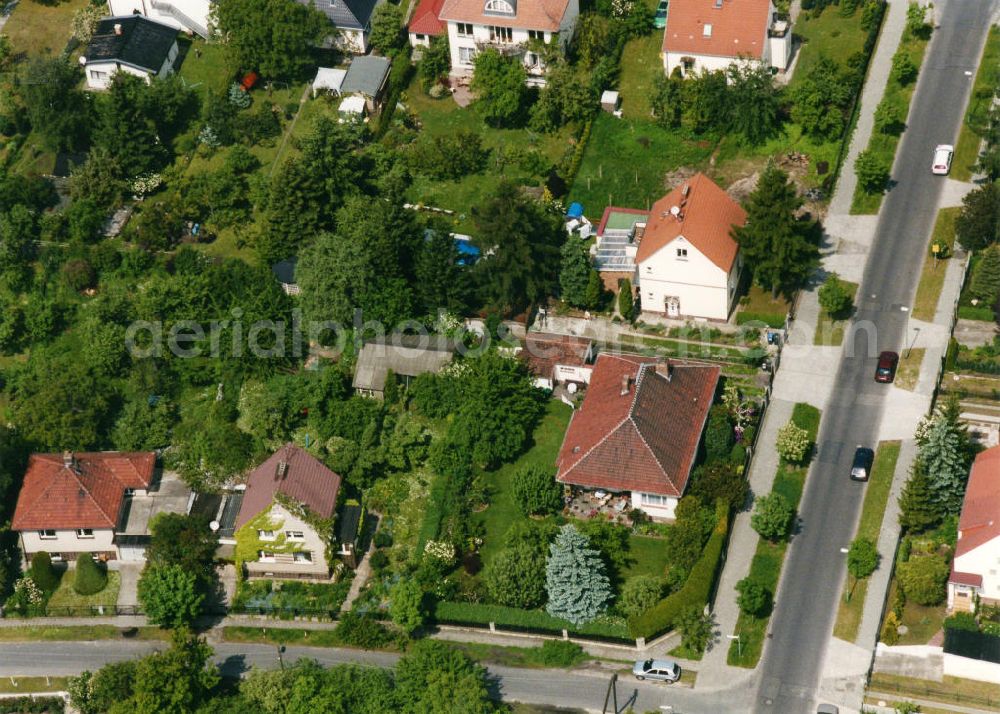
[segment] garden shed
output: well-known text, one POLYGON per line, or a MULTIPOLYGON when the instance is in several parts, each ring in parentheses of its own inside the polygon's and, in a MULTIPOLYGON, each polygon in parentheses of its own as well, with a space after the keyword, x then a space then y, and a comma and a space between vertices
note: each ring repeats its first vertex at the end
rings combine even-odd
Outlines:
POLYGON ((312 83, 312 94, 314 98, 321 92, 328 92, 333 94, 340 95, 343 83, 347 74, 347 70, 338 68, 319 67, 316 76, 312 83))
POLYGON ((354 59, 347 70, 341 86, 341 95, 356 95, 364 98, 365 107, 369 113, 377 113, 380 109, 392 62, 387 57, 363 56, 354 59))

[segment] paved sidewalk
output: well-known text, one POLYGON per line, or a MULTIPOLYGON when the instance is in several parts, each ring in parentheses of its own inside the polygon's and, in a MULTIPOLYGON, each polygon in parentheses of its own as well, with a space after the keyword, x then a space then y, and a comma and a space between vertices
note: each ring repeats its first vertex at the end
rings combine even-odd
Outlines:
POLYGON ((857 181, 854 170, 856 158, 867 146, 873 131, 875 110, 882 98, 891 72, 892 57, 902 38, 906 20, 907 0, 889 0, 879 40, 869 66, 867 78, 862 92, 859 112, 850 147, 841 167, 836 191, 831 201, 829 214, 848 214, 857 181))

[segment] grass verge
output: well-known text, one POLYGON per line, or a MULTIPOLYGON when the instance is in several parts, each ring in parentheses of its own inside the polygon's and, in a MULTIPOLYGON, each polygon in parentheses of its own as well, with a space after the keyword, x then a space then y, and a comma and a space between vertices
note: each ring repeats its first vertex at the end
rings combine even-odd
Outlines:
POLYGON ((951 173, 952 178, 961 181, 970 181, 978 160, 980 144, 988 126, 988 113, 994 90, 1000 83, 1000 26, 993 25, 990 30, 971 94, 964 120, 961 127, 956 147, 951 173))
MULTIPOLYGON (((825 310, 821 310, 814 338, 814 345, 821 346, 838 346, 842 345, 846 327, 849 321, 853 308, 844 315, 832 316, 825 310)), ((852 306, 857 294, 858 284, 848 281, 841 280, 842 284, 850 291, 852 299, 852 306)))
POLYGON ((903 390, 913 391, 918 383, 920 370, 925 352, 925 348, 915 348, 904 351, 899 363, 895 380, 895 385, 903 390))
MULTIPOLYGON (((0 642, 56 641, 87 641, 123 638, 123 629, 109 625, 57 626, 35 625, 4 627, 0 628, 0 642)), ((169 639, 169 632, 156 627, 139 627, 133 639, 152 640, 164 640, 169 639)))
MULTIPOLYGON (((856 536, 858 538, 867 538, 877 543, 899 455, 901 445, 900 441, 887 441, 880 443, 877 449, 871 476, 867 484, 856 536)), ((850 601, 846 601, 846 595, 850 582, 845 583, 845 596, 841 598, 833 635, 850 643, 856 639, 862 616, 867 588, 867 581, 863 580, 855 585, 850 601)), ((887 568, 892 564, 882 564, 887 568)))
POLYGON ((314 630, 306 629, 256 627, 245 626, 228 626, 222 628, 222 641, 237 643, 294 644, 305 646, 322 647, 341 647, 345 646, 333 629, 314 630))
MULTIPOLYGON (((754 668, 759 660, 767 632, 770 614, 758 617, 741 612, 734 633, 740 638, 731 642, 726 662, 733 666, 754 668)), ((757 582, 774 595, 776 592, 784 559, 787 549, 788 541, 773 543, 761 538, 758 543, 748 577, 757 582)), ((786 498, 790 504, 797 508, 802 494, 809 466, 790 464, 782 460, 778 467, 772 489, 786 498)), ((814 443, 817 435, 821 416, 821 411, 806 403, 796 403, 791 420, 809 433, 810 441, 814 443)))
POLYGON ((955 238, 955 221, 961 210, 959 207, 943 208, 938 212, 922 269, 912 311, 912 318, 929 322, 934 319, 948 264, 947 259, 936 258, 932 247, 937 244, 945 255, 951 255, 955 238))
POLYGON ((26 677, 8 677, 0 678, 0 693, 8 694, 65 691, 68 684, 68 677, 26 677))
POLYGON ((908 695, 917 698, 972 706, 981 705, 994 707, 1000 705, 1000 685, 946 675, 941 682, 913 678, 873 671, 868 690, 889 693, 897 693, 904 696, 908 695))
MULTIPOLYGON (((875 127, 866 149, 888 166, 891 171, 897 147, 901 139, 901 132, 897 134, 886 133, 875 127)), ((890 77, 881 101, 894 107, 904 119, 908 116, 910 102, 917 83, 916 77, 910 84, 902 85, 895 78, 890 77)), ((878 214, 885 192, 871 193, 864 190, 859 183, 855 189, 850 210, 851 214, 878 214)), ((896 52, 906 54, 919 71, 929 41, 911 36, 906 32, 896 52)))
POLYGON ((542 647, 522 647, 473 642, 454 642, 449 641, 448 645, 480 663, 523 668, 541 668, 569 666, 596 659, 581 650, 579 657, 573 663, 555 664, 545 662, 542 653, 542 647))

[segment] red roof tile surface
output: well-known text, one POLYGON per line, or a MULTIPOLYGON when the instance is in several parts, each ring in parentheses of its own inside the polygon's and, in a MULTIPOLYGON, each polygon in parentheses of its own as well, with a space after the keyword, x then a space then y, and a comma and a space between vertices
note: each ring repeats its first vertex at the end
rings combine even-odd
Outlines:
POLYGON ((409 25, 408 32, 433 36, 443 34, 446 30, 446 23, 439 19, 439 15, 445 0, 421 0, 414 13, 409 25))
POLYGON ((720 375, 719 366, 671 361, 667 363, 641 356, 600 354, 597 359, 583 404, 573 415, 557 460, 557 480, 566 483, 615 491, 636 491, 680 497, 685 489, 720 375))
POLYGON ((716 0, 671 0, 667 17, 662 48, 664 52, 730 57, 748 56, 760 59, 763 55, 770 19, 770 0, 722 0, 721 7, 716 7, 716 0), (705 25, 711 25, 710 37, 705 34, 705 25))
POLYGON ((528 333, 525 338, 525 346, 520 355, 526 362, 531 373, 540 377, 552 378, 556 365, 563 365, 577 367, 585 365, 592 354, 593 340, 584 337, 543 333, 528 333))
POLYGON ((714 182, 702 173, 698 173, 656 202, 652 207, 643 236, 637 250, 636 263, 640 263, 653 255, 672 241, 681 236, 722 270, 728 274, 738 253, 738 245, 731 233, 732 227, 746 224, 746 214, 742 207, 714 182), (671 209, 676 206, 680 210, 679 217, 672 216, 671 209))
POLYGON ((558 31, 570 0, 508 0, 516 6, 516 14, 511 17, 494 14, 488 15, 484 13, 485 0, 445 0, 438 18, 444 21, 454 21, 524 29, 546 30, 552 32, 558 31))
POLYGON ((949 577, 949 582, 976 587, 982 587, 983 578, 981 574, 968 573, 952 570, 949 577))
POLYGON ((235 529, 240 528, 271 505, 278 491, 302 504, 318 516, 329 519, 334 513, 341 477, 303 449, 290 443, 282 447, 249 474, 241 507, 235 522, 235 529), (279 467, 282 463, 287 464, 281 477, 279 467))
POLYGON ((155 454, 151 452, 100 452, 96 453, 73 453, 68 466, 63 454, 31 454, 19 495, 11 528, 16 531, 43 529, 65 530, 82 528, 115 529, 125 489, 146 489, 152 481, 155 463, 155 454))
POLYGON ((959 538, 956 545, 955 556, 958 557, 1000 536, 1000 446, 995 446, 978 454, 971 469, 958 525, 959 538))

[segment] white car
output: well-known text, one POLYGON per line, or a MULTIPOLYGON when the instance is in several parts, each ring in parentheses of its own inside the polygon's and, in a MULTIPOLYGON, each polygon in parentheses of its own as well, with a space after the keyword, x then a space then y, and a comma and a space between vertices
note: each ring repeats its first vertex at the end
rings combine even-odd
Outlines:
POLYGON ((942 144, 937 146, 934 152, 934 156, 932 164, 932 173, 938 175, 948 175, 954 152, 954 147, 951 145, 946 145, 942 144))

